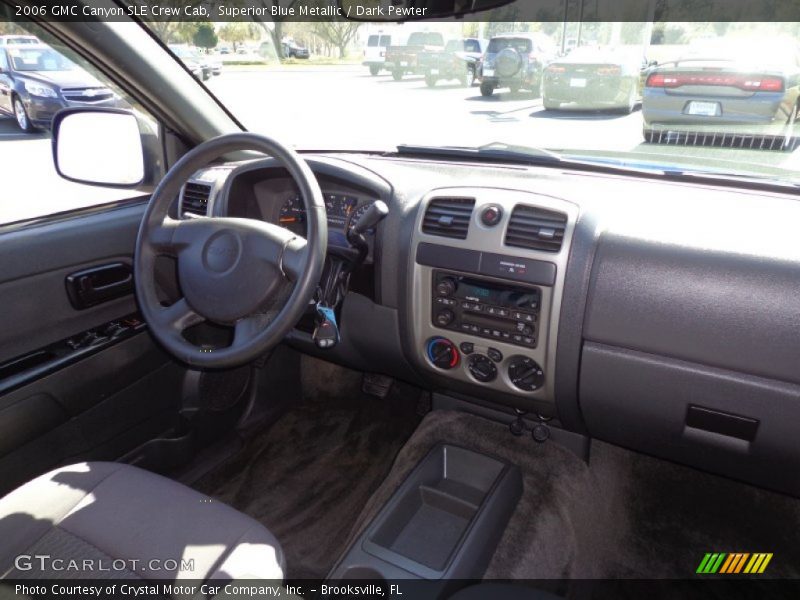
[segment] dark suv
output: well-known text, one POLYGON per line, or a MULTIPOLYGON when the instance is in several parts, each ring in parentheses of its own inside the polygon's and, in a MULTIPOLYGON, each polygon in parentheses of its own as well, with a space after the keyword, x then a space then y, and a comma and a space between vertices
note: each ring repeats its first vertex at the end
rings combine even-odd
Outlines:
POLYGON ((0 112, 14 116, 20 128, 26 132, 49 128, 54 114, 63 108, 77 106, 122 107, 128 106, 113 91, 58 52, 46 45, 25 44, 0 48, 0 112))
POLYGON ((480 89, 483 96, 491 96, 497 87, 508 87, 513 94, 523 88, 538 93, 541 85, 543 69, 550 61, 556 58, 556 47, 548 37, 539 33, 516 33, 500 35, 492 38, 482 61, 480 72, 481 85, 480 89))

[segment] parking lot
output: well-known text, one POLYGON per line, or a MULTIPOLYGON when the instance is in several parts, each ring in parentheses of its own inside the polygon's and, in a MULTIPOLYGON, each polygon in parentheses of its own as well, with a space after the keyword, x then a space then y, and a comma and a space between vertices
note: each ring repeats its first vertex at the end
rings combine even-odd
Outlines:
MULTIPOLYGON (((512 144, 568 149, 665 152, 665 148, 643 145, 641 113, 638 109, 629 115, 544 110, 540 98, 525 90, 514 94, 502 89, 489 98, 482 97, 477 87, 467 88, 455 82, 439 82, 435 88, 428 88, 422 77, 409 76, 398 83, 387 72, 373 78, 363 66, 307 66, 278 68, 248 67, 229 68, 206 84, 250 130, 265 133, 303 149, 390 149, 400 143, 473 146, 496 141, 512 144)), ((0 224, 125 197, 125 192, 74 184, 62 180, 53 168, 48 134, 23 135, 10 118, 0 118, 0 163, 7 174, 0 211, 0 224)), ((755 159, 794 168, 798 166, 798 152, 792 154, 763 153, 755 159)), ((727 161, 734 158, 735 150, 721 150, 727 161)), ((679 153, 686 149, 669 148, 679 153)))
POLYGON ((501 88, 490 98, 482 97, 477 86, 468 89, 453 81, 440 81, 435 88, 428 88, 422 76, 407 76, 398 83, 386 71, 373 78, 363 66, 331 67, 308 66, 272 71, 239 70, 227 72, 209 82, 209 87, 250 129, 271 134, 302 148, 390 148, 399 143, 466 145, 496 141, 533 146, 591 148, 630 150, 642 142, 641 119, 638 111, 626 116, 609 113, 578 113, 544 111, 539 97, 525 91, 513 94, 501 88))

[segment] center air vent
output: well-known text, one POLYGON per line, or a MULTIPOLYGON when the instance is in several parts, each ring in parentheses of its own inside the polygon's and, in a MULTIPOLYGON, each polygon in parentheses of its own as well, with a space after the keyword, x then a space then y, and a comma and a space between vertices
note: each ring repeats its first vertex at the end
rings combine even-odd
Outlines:
POLYGON ((210 194, 211 186, 207 184, 189 182, 184 185, 182 197, 181 208, 181 215, 190 214, 203 216, 207 216, 208 201, 210 194))
POLYGON ((470 221, 475 202, 475 198, 449 198, 439 197, 431 200, 427 208, 422 225, 422 232, 432 235, 461 239, 466 239, 470 221))
POLYGON ((511 215, 505 239, 505 245, 541 251, 557 252, 561 249, 567 221, 567 214, 532 206, 517 205, 511 215))

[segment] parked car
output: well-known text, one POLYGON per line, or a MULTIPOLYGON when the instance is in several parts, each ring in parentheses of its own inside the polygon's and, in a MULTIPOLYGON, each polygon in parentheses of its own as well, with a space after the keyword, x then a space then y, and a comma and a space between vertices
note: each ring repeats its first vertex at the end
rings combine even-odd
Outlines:
POLYGON ((419 62, 420 55, 424 53, 444 49, 444 38, 441 32, 429 32, 419 31, 411 33, 406 45, 389 46, 386 50, 385 68, 391 72, 394 80, 399 81, 407 74, 425 74, 419 62))
POLYGON ((584 47, 575 48, 569 55, 554 60, 544 70, 542 89, 543 106, 547 110, 557 109, 584 110, 616 109, 628 113, 632 112, 640 99, 640 78, 642 70, 647 68, 647 64, 640 52, 624 48, 584 47))
POLYGON ((283 54, 284 58, 306 59, 310 58, 310 51, 305 47, 301 46, 294 42, 283 42, 283 54))
POLYGON ((211 69, 211 74, 214 76, 219 76, 222 72, 223 61, 220 54, 210 54, 206 55, 206 59, 211 69))
POLYGON ((32 132, 38 129, 48 129, 55 114, 63 108, 76 106, 117 107, 128 106, 113 91, 60 53, 46 45, 23 44, 0 47, 0 111, 14 117, 19 127, 25 132, 32 132))
POLYGON ((362 65, 367 66, 371 75, 376 77, 383 68, 385 64, 387 47, 391 45, 392 38, 391 34, 379 31, 368 36, 367 43, 363 51, 363 60, 362 65))
POLYGON ((0 35, 0 46, 20 45, 29 44, 41 44, 41 41, 36 36, 28 35, 0 35))
POLYGON ((205 81, 211 77, 213 69, 211 65, 187 46, 178 44, 170 44, 169 48, 191 72, 198 80, 205 81))
POLYGON ((780 143, 782 138, 790 142, 798 116, 798 104, 800 96, 800 51, 796 42, 789 40, 753 40, 733 43, 705 42, 690 49, 682 59, 656 66, 648 75, 643 93, 642 108, 645 140, 649 142, 705 144, 712 145, 739 145, 743 135, 751 136, 749 143, 768 143, 776 148, 791 146, 780 143))
POLYGON ((540 33, 511 33, 493 37, 482 60, 480 76, 481 82, 480 90, 483 96, 491 96, 497 87, 508 87, 513 94, 523 88, 538 93, 540 88, 543 68, 557 56, 557 49, 550 38, 540 33))
POLYGON ((434 87, 438 81, 457 79, 464 85, 471 87, 476 79, 476 70, 479 62, 488 45, 488 41, 477 38, 459 38, 448 41, 443 50, 424 53, 420 55, 420 62, 425 74, 426 84, 430 87, 434 87))

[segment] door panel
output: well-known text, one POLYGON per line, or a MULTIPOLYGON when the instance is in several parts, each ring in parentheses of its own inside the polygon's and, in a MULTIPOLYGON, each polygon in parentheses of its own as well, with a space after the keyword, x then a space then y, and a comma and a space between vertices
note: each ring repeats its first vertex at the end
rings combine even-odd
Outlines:
POLYGON ((86 216, 56 221, 0 234, 0 256, 3 266, 0 270, 0 306, 2 310, 0 333, 0 363, 133 312, 136 308, 133 295, 79 311, 73 308, 66 293, 66 277, 74 272, 96 265, 123 260, 131 261, 139 225, 145 205, 97 212, 86 216))
POLYGON ((105 345, 99 345, 56 368, 36 370, 51 353, 48 349, 65 347, 63 341, 137 312, 133 294, 80 310, 74 308, 67 294, 66 276, 89 267, 118 262, 132 263, 135 240, 145 205, 137 204, 0 233, 0 307, 0 391, 10 380, 9 372, 21 382, 0 396, 0 494, 57 465, 84 460, 113 460, 174 425, 181 400, 181 385, 186 371, 157 346, 145 328, 138 327, 105 345), (32 358, 16 367, 4 371, 2 366, 17 358, 27 356, 32 358))

